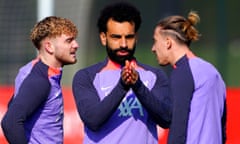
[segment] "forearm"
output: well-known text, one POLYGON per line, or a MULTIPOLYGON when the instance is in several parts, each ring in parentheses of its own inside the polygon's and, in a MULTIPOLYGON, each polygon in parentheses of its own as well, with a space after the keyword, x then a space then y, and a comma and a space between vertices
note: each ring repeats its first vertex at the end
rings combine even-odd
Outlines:
POLYGON ((1 125, 2 125, 2 129, 6 138, 7 139, 9 143, 14 144, 27 144, 27 140, 25 135, 24 124, 23 120, 26 118, 20 118, 21 112, 21 106, 15 105, 13 105, 13 106, 9 108, 8 112, 7 112, 2 120, 1 125))
POLYGON ((126 95, 127 91, 122 85, 120 81, 118 83, 112 91, 102 100, 101 101, 96 90, 95 90, 92 86, 90 91, 89 88, 88 88, 80 86, 73 89, 75 99, 77 103, 77 107, 79 114, 85 125, 89 128, 94 131, 98 130, 111 116, 116 110, 124 97, 126 95))
POLYGON ((170 112, 171 108, 171 102, 169 98, 169 92, 168 85, 163 85, 155 87, 154 87, 150 90, 144 85, 140 79, 132 86, 134 92, 143 106, 145 107, 150 115, 155 121, 157 123, 162 127, 164 128, 168 128, 170 124, 171 114, 170 112))

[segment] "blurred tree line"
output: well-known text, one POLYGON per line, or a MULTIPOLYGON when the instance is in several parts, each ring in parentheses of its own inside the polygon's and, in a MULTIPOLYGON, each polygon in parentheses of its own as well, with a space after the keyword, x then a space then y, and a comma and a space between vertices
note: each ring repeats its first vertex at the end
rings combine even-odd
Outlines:
MULTIPOLYGON (((166 16, 176 14, 186 16, 191 9, 199 13, 201 20, 197 26, 202 36, 198 42, 193 43, 191 47, 195 54, 207 60, 217 67, 229 87, 240 87, 240 78, 237 73, 240 73, 240 30, 238 27, 240 24, 240 19, 238 18, 240 1, 229 1, 223 0, 207 1, 197 0, 193 1, 189 0, 180 1, 176 0, 153 0, 149 1, 141 0, 125 0, 132 3, 138 7, 142 15, 142 25, 139 31, 139 40, 137 46, 136 55, 139 61, 158 67, 155 56, 151 52, 153 30, 158 20, 166 16)), ((19 68, 27 62, 36 56, 36 52, 28 37, 30 30, 37 20, 36 17, 37 2, 30 0, 14 1, 16 0, 0 0, 0 31, 1 35, 0 40, 1 45, 0 52, 0 65, 1 69, 0 74, 0 85, 12 85, 19 68)), ((71 0, 67 1, 61 0, 55 0, 55 15, 69 18, 73 20, 79 28, 79 42, 80 46, 79 53, 79 62, 73 66, 66 66, 63 78, 63 85, 70 85, 72 76, 76 70, 97 62, 103 59, 106 55, 105 48, 101 46, 98 36, 98 32, 96 24, 99 13, 103 6, 117 0, 71 0), (83 23, 87 25, 86 29, 82 27, 83 23)), ((164 68, 167 73, 169 68, 164 68)))

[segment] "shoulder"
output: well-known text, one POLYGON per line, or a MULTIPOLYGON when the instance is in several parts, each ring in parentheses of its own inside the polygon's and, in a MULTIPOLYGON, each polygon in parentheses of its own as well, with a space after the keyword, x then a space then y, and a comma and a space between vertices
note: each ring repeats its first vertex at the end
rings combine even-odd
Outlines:
POLYGON ((213 64, 209 63, 209 62, 198 57, 197 58, 193 58, 189 60, 189 64, 191 69, 193 73, 193 74, 210 76, 215 75, 219 75, 219 72, 218 71, 213 64))
POLYGON ((74 79, 73 77, 74 82, 76 80, 82 79, 83 80, 91 79, 94 79, 95 75, 100 71, 101 71, 101 69, 107 64, 104 62, 100 62, 95 64, 94 64, 90 66, 80 69, 74 74, 74 79))
POLYGON ((43 75, 39 73, 35 73, 33 69, 30 74, 24 79, 22 83, 19 84, 22 86, 20 86, 18 91, 16 91, 16 95, 33 95, 31 94, 38 95, 44 93, 48 93, 51 88, 51 84, 47 76, 43 76, 43 75))
POLYGON ((22 75, 20 76, 24 75, 28 75, 31 71, 32 69, 35 65, 35 64, 39 62, 39 60, 37 59, 35 59, 31 61, 26 64, 19 69, 18 75, 22 75))
POLYGON ((76 74, 81 73, 79 74, 86 73, 96 73, 101 70, 104 66, 103 62, 99 62, 99 63, 94 64, 84 68, 80 69, 76 72, 76 74))
POLYGON ((137 62, 137 65, 145 70, 152 71, 152 72, 161 71, 161 69, 159 69, 150 65, 141 63, 139 62, 137 62))
POLYGON ((198 81, 198 83, 203 83, 201 84, 208 82, 214 82, 216 80, 222 80, 223 82, 221 75, 214 65, 205 60, 204 60, 200 58, 193 58, 195 59, 190 59, 189 62, 191 68, 192 74, 194 78, 195 81, 198 81))
POLYGON ((31 71, 28 75, 25 80, 24 79, 25 84, 29 85, 30 87, 35 85, 43 87, 50 87, 50 82, 48 78, 48 66, 45 65, 40 62, 39 62, 35 64, 34 64, 31 71))
POLYGON ((166 77, 166 74, 162 68, 158 67, 156 67, 149 65, 141 63, 138 63, 139 66, 143 68, 143 69, 147 71, 151 71, 153 73, 157 75, 160 75, 166 77))

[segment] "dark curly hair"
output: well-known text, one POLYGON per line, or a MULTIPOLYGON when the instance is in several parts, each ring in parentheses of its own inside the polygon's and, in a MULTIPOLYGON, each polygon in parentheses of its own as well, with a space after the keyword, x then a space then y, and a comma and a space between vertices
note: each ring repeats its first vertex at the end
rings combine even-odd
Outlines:
POLYGON ((126 22, 134 23, 135 25, 135 32, 137 32, 141 24, 141 16, 139 10, 131 4, 126 2, 120 1, 122 2, 119 2, 108 5, 103 9, 102 10, 99 17, 97 24, 99 30, 99 34, 101 32, 106 32, 107 30, 107 24, 108 20, 112 18, 114 21, 121 22, 126 22))

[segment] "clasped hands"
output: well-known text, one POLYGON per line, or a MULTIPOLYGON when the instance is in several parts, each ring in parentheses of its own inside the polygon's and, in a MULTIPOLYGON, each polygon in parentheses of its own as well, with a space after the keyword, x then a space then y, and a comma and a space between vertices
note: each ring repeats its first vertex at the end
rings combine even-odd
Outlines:
POLYGON ((135 68, 135 66, 132 62, 131 64, 128 60, 125 61, 125 65, 122 69, 121 76, 123 82, 127 85, 132 85, 136 83, 138 79, 139 75, 135 68))

